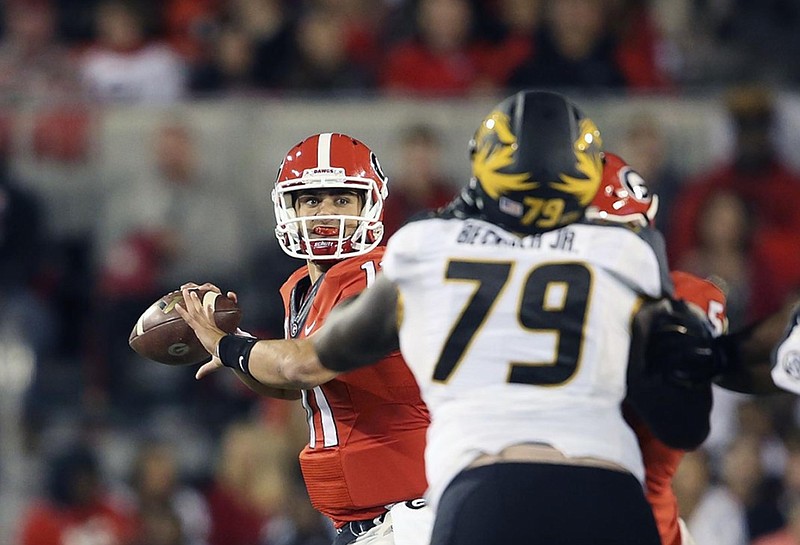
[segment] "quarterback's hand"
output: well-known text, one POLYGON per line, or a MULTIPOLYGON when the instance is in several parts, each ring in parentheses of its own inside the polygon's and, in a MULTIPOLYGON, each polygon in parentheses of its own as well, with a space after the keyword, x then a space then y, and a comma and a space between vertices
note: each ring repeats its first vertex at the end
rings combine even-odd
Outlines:
POLYGON ((190 287, 182 287, 183 304, 176 304, 176 311, 194 331, 204 348, 213 356, 217 355, 217 349, 220 339, 227 334, 219 328, 216 324, 214 313, 215 311, 213 306, 204 306, 196 290, 190 287))
POLYGON ((221 361, 217 356, 212 356, 212 360, 204 364, 200 367, 196 373, 195 378, 199 380, 213 373, 224 366, 221 361))
POLYGON ((800 307, 794 314, 781 343, 774 349, 772 360, 773 366, 771 372, 772 379, 777 386, 787 391, 800 395, 800 307))
MULTIPOLYGON (((222 293, 221 289, 215 285, 207 282, 202 284, 197 284, 193 282, 189 282, 181 285, 180 290, 193 289, 206 290, 213 291, 217 293, 222 293)), ((238 304, 238 297, 236 293, 231 291, 227 291, 225 295, 229 299, 238 304)))

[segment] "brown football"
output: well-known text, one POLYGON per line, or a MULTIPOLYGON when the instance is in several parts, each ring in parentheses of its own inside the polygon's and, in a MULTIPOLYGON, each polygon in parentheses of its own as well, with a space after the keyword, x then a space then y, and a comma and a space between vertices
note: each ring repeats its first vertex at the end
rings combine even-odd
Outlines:
MULTIPOLYGON (((144 311, 135 324, 129 338, 129 344, 134 351, 145 358, 168 365, 188 365, 200 363, 209 360, 209 355, 191 328, 175 310, 176 305, 183 302, 183 297, 180 291, 175 291, 163 296, 144 311)), ((204 306, 213 306, 217 325, 222 330, 231 333, 235 331, 241 321, 241 311, 235 303, 224 295, 208 290, 198 290, 204 306)))

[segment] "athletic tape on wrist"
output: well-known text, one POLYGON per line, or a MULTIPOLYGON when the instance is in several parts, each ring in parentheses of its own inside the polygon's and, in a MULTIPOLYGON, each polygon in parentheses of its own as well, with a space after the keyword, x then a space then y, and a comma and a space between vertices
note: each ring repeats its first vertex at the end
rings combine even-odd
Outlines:
POLYGON ((218 347, 218 355, 223 365, 239 371, 250 376, 249 365, 249 360, 250 354, 258 339, 254 338, 229 334, 221 338, 218 347))

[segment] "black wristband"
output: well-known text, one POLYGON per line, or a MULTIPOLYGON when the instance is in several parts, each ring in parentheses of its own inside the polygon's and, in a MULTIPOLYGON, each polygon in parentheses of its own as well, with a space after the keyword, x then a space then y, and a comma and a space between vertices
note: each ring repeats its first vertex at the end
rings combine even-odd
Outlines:
POLYGON ((221 338, 217 349, 219 358, 224 366, 240 371, 250 377, 249 366, 249 360, 250 354, 258 339, 252 337, 248 337, 229 334, 221 338))

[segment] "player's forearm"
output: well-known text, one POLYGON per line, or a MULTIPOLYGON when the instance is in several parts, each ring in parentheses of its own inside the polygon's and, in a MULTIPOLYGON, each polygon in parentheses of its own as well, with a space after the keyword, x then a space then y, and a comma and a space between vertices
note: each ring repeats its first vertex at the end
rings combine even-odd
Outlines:
POLYGON ((784 308, 765 319, 738 332, 720 337, 717 341, 717 347, 723 354, 725 369, 715 382, 724 388, 739 392, 753 394, 768 394, 782 391, 774 382, 770 374, 772 365, 770 359, 772 351, 780 339, 792 310, 792 305, 786 305, 784 308))
POLYGON ((245 374, 238 370, 232 369, 237 378, 251 390, 261 396, 289 400, 295 400, 301 397, 301 393, 297 390, 268 386, 262 383, 250 376, 245 374))
POLYGON ((249 360, 249 376, 262 385, 272 388, 299 390, 312 388, 325 383, 334 378, 338 374, 322 366, 310 340, 301 339, 299 340, 264 340, 257 342, 250 353, 249 360))
POLYGON ((352 370, 375 362, 399 348, 397 311, 398 295, 395 285, 383 275, 379 275, 372 286, 355 297, 337 306, 331 313, 323 329, 312 336, 316 355, 325 367, 340 372, 352 370))
POLYGON ((715 380, 715 384, 729 390, 741 393, 762 395, 781 392, 782 390, 775 385, 770 375, 770 365, 761 365, 756 366, 741 368, 733 372, 724 374, 715 380))

